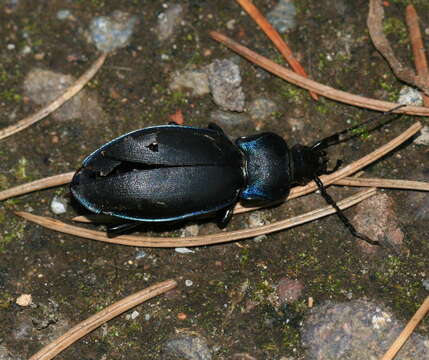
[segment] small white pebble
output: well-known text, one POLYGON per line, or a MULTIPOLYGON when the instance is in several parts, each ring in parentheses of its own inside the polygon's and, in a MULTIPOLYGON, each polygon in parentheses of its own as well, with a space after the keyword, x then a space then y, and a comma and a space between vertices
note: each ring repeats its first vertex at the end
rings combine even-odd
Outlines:
POLYGON ((51 211, 55 214, 58 215, 66 213, 67 209, 64 199, 60 198, 59 196, 55 195, 52 200, 50 206, 51 211))
POLYGON ((189 280, 185 280, 185 284, 188 288, 189 287, 193 285, 193 281, 188 279, 189 280))
POLYGON ((24 307, 28 306, 32 304, 32 295, 30 294, 21 294, 16 300, 16 304, 17 304, 20 306, 24 307))
POLYGON ((133 320, 139 316, 140 314, 138 311, 134 310, 131 314, 131 319, 133 320))
POLYGON ((191 249, 184 247, 177 247, 179 248, 175 248, 175 250, 177 253, 184 254, 195 253, 195 251, 191 249))

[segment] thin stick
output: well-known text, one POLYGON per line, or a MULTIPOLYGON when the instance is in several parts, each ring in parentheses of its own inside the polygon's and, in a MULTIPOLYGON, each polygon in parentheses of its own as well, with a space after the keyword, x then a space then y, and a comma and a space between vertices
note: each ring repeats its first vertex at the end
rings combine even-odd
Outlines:
MULTIPOLYGON (((406 8, 406 21, 408 26, 409 32, 410 40, 412 47, 413 52, 416 71, 419 77, 425 78, 429 86, 429 73, 425 50, 419 25, 419 19, 416 11, 413 5, 409 4, 406 8)), ((429 107, 429 96, 423 93, 423 100, 424 106, 429 107)))
POLYGON ((57 186, 63 185, 69 183, 72 179, 74 172, 68 172, 44 178, 28 183, 16 186, 0 192, 0 201, 35 191, 57 186))
POLYGON ((420 191, 429 191, 429 182, 404 180, 394 179, 372 178, 362 178, 350 177, 346 177, 341 179, 336 180, 333 184, 334 185, 354 186, 361 187, 391 188, 396 189, 404 189, 420 191))
MULTIPOLYGON (((110 243, 132 246, 168 248, 175 247, 188 247, 218 244, 257 236, 272 233, 292 227, 335 213, 335 209, 330 206, 323 208, 300 215, 293 218, 276 222, 256 228, 250 228, 227 232, 221 232, 213 234, 196 236, 190 236, 181 238, 169 237, 159 237, 128 235, 122 235, 112 238, 108 237, 106 233, 67 224, 59 220, 51 218, 39 216, 25 212, 16 212, 16 215, 20 216, 28 220, 50 229, 84 238, 110 243)), ((358 203, 375 194, 375 189, 371 188, 360 192, 336 204, 341 208, 339 209, 345 209, 358 203)))
POLYGON ((404 329, 388 350, 380 360, 392 360, 407 340, 414 330, 418 324, 425 316, 429 310, 429 295, 424 301, 412 318, 410 320, 404 329))
POLYGON ((383 27, 384 9, 381 0, 369 0, 369 11, 368 13, 367 24, 370 36, 373 43, 376 48, 386 60, 397 78, 402 81, 418 88, 427 94, 429 94, 429 85, 426 80, 421 78, 409 67, 404 65, 397 59, 389 42, 383 31, 383 27))
POLYGON ((0 140, 5 138, 26 128, 46 117, 65 103, 78 93, 94 76, 102 66, 107 56, 107 53, 103 53, 86 72, 59 97, 49 104, 45 106, 34 114, 19 121, 15 124, 1 130, 0 131, 0 140))
MULTIPOLYGON (((293 55, 292 51, 287 44, 280 35, 253 3, 249 0, 236 0, 240 5, 252 18, 260 27, 280 52, 295 72, 305 77, 308 77, 304 69, 298 61, 293 55)), ((318 101, 318 97, 316 93, 310 91, 310 94, 314 100, 318 101)))
POLYGON ((131 295, 109 306, 80 323, 75 326, 58 338, 43 348, 29 359, 32 360, 47 360, 51 359, 57 355, 78 340, 106 322, 141 303, 170 290, 176 287, 177 285, 176 281, 172 280, 163 281, 131 295))
MULTIPOLYGON (((213 39, 223 44, 235 52, 257 65, 287 81, 303 88, 317 93, 328 98, 341 102, 364 108, 386 112, 401 104, 383 101, 356 95, 327 86, 301 76, 286 68, 258 54, 220 33, 212 31, 210 35, 213 39)), ((402 113, 412 115, 429 116, 429 108, 417 106, 404 106, 394 111, 394 113, 402 113)))

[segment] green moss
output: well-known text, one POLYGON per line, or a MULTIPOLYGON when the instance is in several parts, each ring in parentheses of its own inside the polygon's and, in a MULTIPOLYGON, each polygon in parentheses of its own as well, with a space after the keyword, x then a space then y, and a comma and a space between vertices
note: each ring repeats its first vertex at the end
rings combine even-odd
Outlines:
POLYGON ((18 93, 16 89, 14 88, 8 88, 10 89, 6 89, 1 92, 0 93, 0 99, 4 100, 5 101, 9 101, 18 102, 22 100, 22 95, 18 93))
POLYGON ((380 78, 379 85, 380 87, 388 93, 388 100, 393 102, 397 102, 396 101, 398 97, 399 91, 396 85, 391 82, 384 80, 386 79, 380 78))
POLYGON ((5 309, 9 308, 12 303, 13 303, 14 297, 10 294, 6 292, 0 292, 0 309, 5 309))
POLYGON ((10 184, 8 179, 7 176, 1 173, 0 174, 0 190, 4 190, 10 187, 10 184))
POLYGON ((27 171, 28 161, 26 158, 22 157, 21 157, 18 162, 18 163, 14 169, 13 168, 13 172, 15 176, 18 180, 23 180, 27 179, 27 171))
POLYGON ((299 103, 303 102, 306 97, 306 95, 307 91, 292 84, 285 83, 281 86, 280 90, 280 94, 285 97, 289 101, 291 101, 299 103))
POLYGON ((2 236, 0 238, 0 254, 5 251, 6 248, 9 243, 18 239, 22 239, 24 234, 25 224, 25 222, 17 220, 19 221, 16 223, 10 224, 10 221, 16 222, 14 221, 16 220, 9 220, 8 225, 12 225, 11 227, 12 229, 8 231, 3 232, 2 236))
POLYGON ((399 42, 403 44, 408 42, 408 31, 406 26, 403 21, 397 18, 393 17, 385 18, 383 22, 383 29, 386 36, 391 35, 395 36, 399 38, 399 42))

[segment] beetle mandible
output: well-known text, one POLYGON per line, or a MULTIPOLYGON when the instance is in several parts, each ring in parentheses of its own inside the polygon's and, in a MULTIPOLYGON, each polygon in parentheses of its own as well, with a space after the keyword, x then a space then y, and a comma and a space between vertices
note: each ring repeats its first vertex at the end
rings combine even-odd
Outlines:
POLYGON ((231 217, 234 206, 238 201, 260 205, 286 199, 293 184, 303 185, 314 179, 324 199, 337 210, 337 214, 353 235, 372 243, 366 236, 357 232, 325 190, 318 176, 328 173, 325 148, 339 142, 340 136, 362 125, 360 124, 337 133, 317 142, 310 147, 298 144, 290 148, 282 137, 272 132, 268 132, 238 138, 232 143, 219 126, 210 123, 207 129, 170 124, 145 128, 125 134, 105 144, 88 156, 74 176, 70 186, 71 192, 80 204, 94 213, 114 216, 133 222, 169 222, 209 215, 217 218, 219 226, 224 227, 231 217))

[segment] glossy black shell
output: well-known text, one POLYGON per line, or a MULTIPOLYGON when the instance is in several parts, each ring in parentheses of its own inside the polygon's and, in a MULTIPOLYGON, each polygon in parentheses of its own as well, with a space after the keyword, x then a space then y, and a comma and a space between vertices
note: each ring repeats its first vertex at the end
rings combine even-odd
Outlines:
POLYGON ((165 125, 146 128, 128 133, 107 143, 86 158, 81 169, 76 172, 70 187, 72 193, 79 203, 91 211, 137 221, 158 222, 174 221, 209 214, 227 221, 230 211, 239 199, 258 203, 283 199, 288 195, 293 176, 291 169, 292 156, 286 143, 281 137, 273 133, 265 133, 237 139, 235 143, 231 142, 219 127, 212 125, 206 129, 174 125, 165 125))

